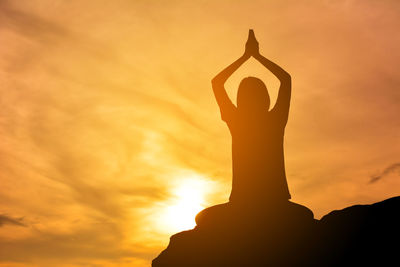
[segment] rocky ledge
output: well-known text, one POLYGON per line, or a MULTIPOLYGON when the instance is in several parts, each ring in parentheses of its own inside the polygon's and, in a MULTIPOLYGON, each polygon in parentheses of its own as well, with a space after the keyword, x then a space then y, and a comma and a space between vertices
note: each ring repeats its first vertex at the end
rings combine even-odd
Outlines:
POLYGON ((168 246, 152 263, 152 267, 175 266, 295 266, 314 265, 325 266, 377 264, 381 266, 386 263, 399 264, 400 247, 399 243, 400 231, 400 197, 394 197, 381 202, 370 205, 356 205, 340 210, 333 211, 319 220, 315 220, 311 211, 306 207, 290 202, 281 203, 269 208, 256 208, 252 206, 238 206, 228 203, 218 211, 214 213, 210 212, 205 218, 197 220, 197 226, 192 230, 181 232, 172 236, 168 246))

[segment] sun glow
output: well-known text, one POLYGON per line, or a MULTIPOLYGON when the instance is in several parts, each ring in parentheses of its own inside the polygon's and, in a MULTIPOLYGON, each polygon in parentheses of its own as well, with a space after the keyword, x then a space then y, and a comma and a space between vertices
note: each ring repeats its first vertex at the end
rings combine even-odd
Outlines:
POLYGON ((174 188, 173 193, 173 198, 165 211, 163 218, 163 222, 167 224, 169 230, 176 231, 191 229, 195 226, 195 218, 196 214, 206 207, 205 198, 210 189, 211 183, 202 177, 194 176, 193 177, 187 178, 174 188))

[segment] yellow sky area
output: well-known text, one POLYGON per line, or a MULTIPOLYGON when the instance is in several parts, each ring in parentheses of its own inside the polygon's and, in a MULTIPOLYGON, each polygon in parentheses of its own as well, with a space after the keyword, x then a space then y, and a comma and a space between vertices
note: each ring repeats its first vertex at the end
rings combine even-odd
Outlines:
MULTIPOLYGON (((399 86, 400 38, 398 34, 400 1, 323 1, 289 0, 281 1, 156 1, 0 1, 0 266, 146 266, 167 245, 169 235, 194 226, 194 214, 205 207, 228 201, 231 179, 230 135, 221 118, 210 87, 211 77, 243 53, 248 28, 254 29, 264 55, 279 64, 291 74, 293 81, 292 103, 285 139, 286 172, 293 200, 312 208, 317 219, 331 210, 359 203, 373 203, 399 194, 399 86), (374 183, 370 183, 371 177, 381 177, 374 183)), ((244 76, 260 76, 266 83, 274 102, 277 94, 279 82, 255 61, 250 59, 227 83, 229 94, 235 102, 237 84, 244 76)))

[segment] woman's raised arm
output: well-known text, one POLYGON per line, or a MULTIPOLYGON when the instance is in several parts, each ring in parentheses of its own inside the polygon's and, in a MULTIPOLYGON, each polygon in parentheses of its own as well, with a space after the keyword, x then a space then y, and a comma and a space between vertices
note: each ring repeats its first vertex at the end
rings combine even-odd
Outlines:
MULTIPOLYGON (((232 112, 235 108, 226 91, 224 85, 228 78, 245 62, 250 58, 251 54, 249 47, 249 41, 247 41, 245 51, 243 55, 223 70, 212 79, 212 86, 215 97, 220 108, 221 112, 222 119, 226 121, 228 114, 232 112)), ((249 40, 250 38, 250 31, 249 33, 249 40)))
POLYGON ((232 103, 228 96, 226 91, 224 85, 226 81, 243 63, 248 60, 250 56, 245 53, 245 54, 223 70, 217 75, 212 79, 212 86, 216 100, 221 109, 228 103, 232 103))
POLYGON ((251 55, 265 67, 270 71, 279 79, 281 84, 279 89, 278 96, 275 106, 272 110, 277 113, 283 123, 286 124, 288 118, 288 114, 290 105, 291 91, 291 76, 286 71, 276 64, 263 56, 259 52, 259 48, 258 43, 253 33, 248 42, 251 49, 251 55))

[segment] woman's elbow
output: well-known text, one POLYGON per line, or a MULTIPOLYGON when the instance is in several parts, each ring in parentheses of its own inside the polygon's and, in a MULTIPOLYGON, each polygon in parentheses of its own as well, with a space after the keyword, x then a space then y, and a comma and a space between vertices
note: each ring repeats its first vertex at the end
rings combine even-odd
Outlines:
POLYGON ((283 77, 282 78, 286 81, 291 82, 291 75, 287 72, 285 71, 283 75, 282 74, 283 77))
POLYGON ((291 79, 292 81, 290 74, 286 72, 280 77, 281 84, 285 84, 287 88, 288 87, 291 87, 291 79))
POLYGON ((219 88, 223 87, 223 82, 221 82, 221 80, 216 77, 211 80, 212 87, 214 90, 219 88))

